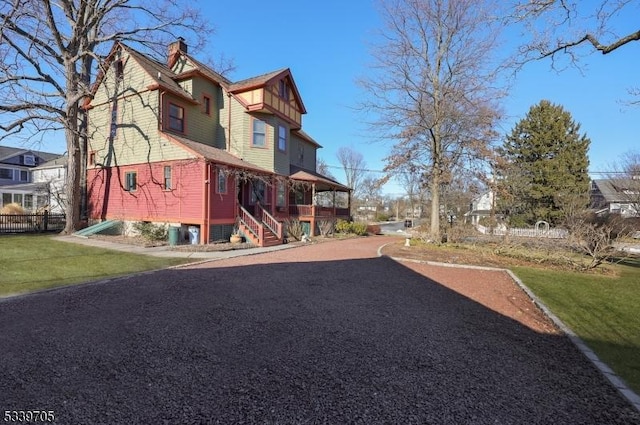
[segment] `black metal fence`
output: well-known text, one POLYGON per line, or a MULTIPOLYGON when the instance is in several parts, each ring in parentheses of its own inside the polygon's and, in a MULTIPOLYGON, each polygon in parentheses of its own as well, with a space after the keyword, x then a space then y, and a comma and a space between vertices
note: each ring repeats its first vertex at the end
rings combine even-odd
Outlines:
POLYGON ((64 229, 66 223, 65 214, 52 214, 45 212, 46 213, 22 214, 0 214, 0 233, 20 233, 35 232, 60 231, 64 229))

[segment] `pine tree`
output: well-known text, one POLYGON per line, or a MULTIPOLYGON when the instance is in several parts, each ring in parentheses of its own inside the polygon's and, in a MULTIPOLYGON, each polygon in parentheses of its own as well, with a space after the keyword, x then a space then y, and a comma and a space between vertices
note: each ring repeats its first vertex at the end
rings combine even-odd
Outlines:
POLYGON ((511 225, 533 224, 539 220, 544 220, 552 224, 559 224, 566 215, 576 210, 585 208, 588 203, 589 178, 588 173, 588 152, 590 141, 584 134, 580 135, 580 125, 573 120, 570 113, 546 100, 542 100, 539 104, 532 106, 525 118, 518 122, 506 139, 500 153, 504 162, 500 168, 502 200, 500 205, 503 211, 509 216, 511 225))

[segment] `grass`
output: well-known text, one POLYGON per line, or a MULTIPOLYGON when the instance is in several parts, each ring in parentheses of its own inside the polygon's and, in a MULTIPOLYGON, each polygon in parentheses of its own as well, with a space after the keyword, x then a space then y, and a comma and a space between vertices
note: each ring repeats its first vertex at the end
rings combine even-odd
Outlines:
POLYGON ((183 263, 188 260, 177 258, 162 258, 97 248, 54 240, 51 235, 2 235, 0 241, 0 297, 4 296, 31 292, 44 289, 91 281, 162 268, 183 263))
POLYGON ((640 392, 640 261, 615 266, 617 277, 523 267, 511 267, 512 271, 570 328, 608 365, 636 392, 640 392))

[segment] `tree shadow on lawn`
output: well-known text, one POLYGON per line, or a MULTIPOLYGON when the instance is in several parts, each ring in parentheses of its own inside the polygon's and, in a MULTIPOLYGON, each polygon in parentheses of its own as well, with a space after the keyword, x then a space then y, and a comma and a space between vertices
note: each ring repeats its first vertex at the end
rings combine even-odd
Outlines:
POLYGON ((106 282, 82 285, 0 301, 0 346, 4 347, 0 362, 0 405, 9 410, 33 406, 54 410, 61 423, 175 423, 198 422, 241 423, 523 423, 640 424, 640 416, 565 336, 537 332, 387 258, 262 264, 227 267, 220 261, 192 268, 173 269, 106 282))

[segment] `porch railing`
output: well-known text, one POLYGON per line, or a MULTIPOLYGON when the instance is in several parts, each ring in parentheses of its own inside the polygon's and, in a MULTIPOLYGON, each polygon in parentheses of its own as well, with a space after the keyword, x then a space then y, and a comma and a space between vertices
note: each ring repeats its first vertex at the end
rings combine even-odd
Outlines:
POLYGON ((241 221, 248 230, 259 240, 263 240, 263 228, 261 224, 256 220, 254 216, 250 213, 243 207, 239 205, 239 216, 241 221))
POLYGON ((22 214, 0 214, 0 233, 17 233, 38 232, 62 230, 64 229, 66 221, 64 214, 52 214, 45 212, 46 213, 22 214))
POLYGON ((281 223, 267 211, 258 204, 257 209, 258 216, 266 227, 280 239, 282 239, 283 235, 283 227, 281 223))
POLYGON ((332 216, 342 216, 349 217, 349 208, 342 208, 324 207, 311 205, 291 204, 289 206, 289 211, 290 215, 301 216, 321 216, 325 217, 332 216))

